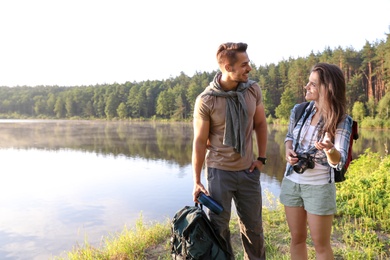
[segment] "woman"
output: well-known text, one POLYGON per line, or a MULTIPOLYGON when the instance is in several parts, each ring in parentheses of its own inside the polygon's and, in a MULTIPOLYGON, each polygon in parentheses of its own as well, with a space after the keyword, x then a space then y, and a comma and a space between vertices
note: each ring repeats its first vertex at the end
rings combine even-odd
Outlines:
POLYGON ((284 178, 281 185, 280 201, 284 205, 286 217, 290 231, 291 237, 290 251, 292 260, 308 258, 306 240, 308 231, 306 226, 308 225, 315 249, 317 259, 334 259, 333 253, 330 243, 331 230, 333 218, 336 211, 336 193, 333 169, 341 169, 346 161, 352 127, 352 118, 346 114, 346 86, 343 74, 339 67, 325 63, 319 63, 314 66, 310 74, 309 81, 305 87, 306 93, 305 99, 311 101, 306 108, 301 118, 295 119, 295 115, 298 105, 294 106, 291 112, 289 129, 285 141, 287 165, 284 178))

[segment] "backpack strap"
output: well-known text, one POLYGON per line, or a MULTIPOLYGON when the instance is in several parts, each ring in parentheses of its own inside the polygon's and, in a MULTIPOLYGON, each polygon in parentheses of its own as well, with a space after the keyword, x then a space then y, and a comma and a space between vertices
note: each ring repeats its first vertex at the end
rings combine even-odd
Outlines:
POLYGON ((353 119, 352 132, 353 136, 353 140, 355 140, 355 141, 359 138, 358 127, 358 122, 354 120, 353 119))
POLYGON ((298 105, 297 106, 295 110, 295 119, 294 128, 295 128, 299 120, 302 116, 306 108, 310 103, 311 102, 303 102, 298 105))
MULTIPOLYGON (((356 121, 351 118, 352 120, 352 127, 351 131, 350 140, 349 146, 347 152, 347 156, 346 161, 343 168, 339 171, 338 171, 335 169, 333 169, 335 182, 341 182, 345 180, 345 175, 350 163, 352 160, 352 152, 353 142, 357 140, 359 137, 358 129, 358 125, 357 121, 356 121)), ((331 183, 331 175, 332 167, 329 172, 330 174, 329 183, 331 183)))
POLYGON ((297 150, 301 132, 302 128, 302 127, 309 116, 312 109, 314 105, 314 101, 313 103, 307 102, 303 102, 297 106, 296 111, 295 117, 294 128, 295 128, 299 120, 302 116, 307 106, 310 105, 308 112, 306 113, 301 126, 298 133, 296 145, 295 143, 294 151, 296 152, 296 150, 297 150))
POLYGON ((195 207, 201 207, 199 208, 203 209, 203 206, 200 202, 199 204, 195 202, 195 207))

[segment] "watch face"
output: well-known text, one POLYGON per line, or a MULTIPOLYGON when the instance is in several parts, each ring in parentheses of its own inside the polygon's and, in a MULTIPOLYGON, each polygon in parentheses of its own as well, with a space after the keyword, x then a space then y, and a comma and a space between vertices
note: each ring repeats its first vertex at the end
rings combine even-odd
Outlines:
POLYGON ((265 165, 266 164, 267 158, 259 157, 256 159, 260 161, 265 165))

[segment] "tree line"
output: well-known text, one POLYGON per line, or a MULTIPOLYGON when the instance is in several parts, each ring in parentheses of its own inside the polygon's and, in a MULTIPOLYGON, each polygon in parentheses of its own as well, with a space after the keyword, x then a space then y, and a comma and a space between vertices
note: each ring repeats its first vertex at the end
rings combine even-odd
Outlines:
MULTIPOLYGON (((98 119, 158 119, 181 120, 191 119, 194 103, 196 98, 212 80, 217 71, 210 72, 197 72, 191 77, 182 72, 177 77, 164 80, 119 83, 64 87, 60 86, 34 86, 0 87, 0 113, 3 118, 46 118, 69 119, 73 118, 98 119)), ((326 62, 338 65, 344 73, 347 83, 347 98, 349 113, 358 120, 368 118, 374 120, 379 119, 388 121, 389 116, 390 98, 390 34, 386 34, 386 39, 373 42, 366 42, 360 51, 349 47, 326 48, 321 52, 312 52, 306 57, 291 58, 275 63, 257 66, 253 62, 250 78, 257 81, 263 92, 263 96, 267 117, 273 119, 287 120, 294 104, 304 101, 305 92, 303 86, 307 83, 310 70, 315 63, 326 62)))

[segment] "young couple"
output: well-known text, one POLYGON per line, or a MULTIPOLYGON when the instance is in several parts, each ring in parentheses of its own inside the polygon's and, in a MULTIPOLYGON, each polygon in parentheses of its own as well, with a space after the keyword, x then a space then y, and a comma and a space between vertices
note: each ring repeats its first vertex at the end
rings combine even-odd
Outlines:
MULTIPOLYGON (((246 43, 229 43, 219 45, 216 56, 220 71, 215 75, 214 79, 197 98, 195 103, 193 125, 194 134, 192 160, 194 185, 193 198, 196 203, 199 192, 209 195, 223 206, 224 211, 218 215, 209 211, 210 220, 216 229, 224 239, 232 260, 234 255, 230 240, 229 224, 233 199, 238 216, 245 260, 266 259, 262 220, 262 198, 260 180, 261 169, 266 163, 267 125, 261 90, 257 83, 249 79, 251 69, 246 43), (201 183, 201 174, 204 163, 207 182, 207 188, 201 183), (253 147, 253 132, 257 144, 253 147), (258 151, 252 151, 255 146, 258 151)), ((291 111, 290 124, 285 141, 287 166, 281 189, 280 199, 284 206, 291 237, 290 253, 292 259, 308 259, 306 241, 309 226, 316 253, 317 259, 333 259, 333 253, 330 244, 331 227, 336 208, 335 185, 331 169, 341 169, 346 160, 353 119, 346 115, 346 88, 343 73, 337 66, 325 63, 319 63, 312 68, 306 87, 306 98, 313 104, 308 106, 302 117, 295 122, 296 105, 291 111), (299 162, 296 156, 309 150, 315 158, 314 169, 308 169, 302 173, 297 173, 292 166, 299 162), (302 121, 307 113, 307 120, 302 121)))

